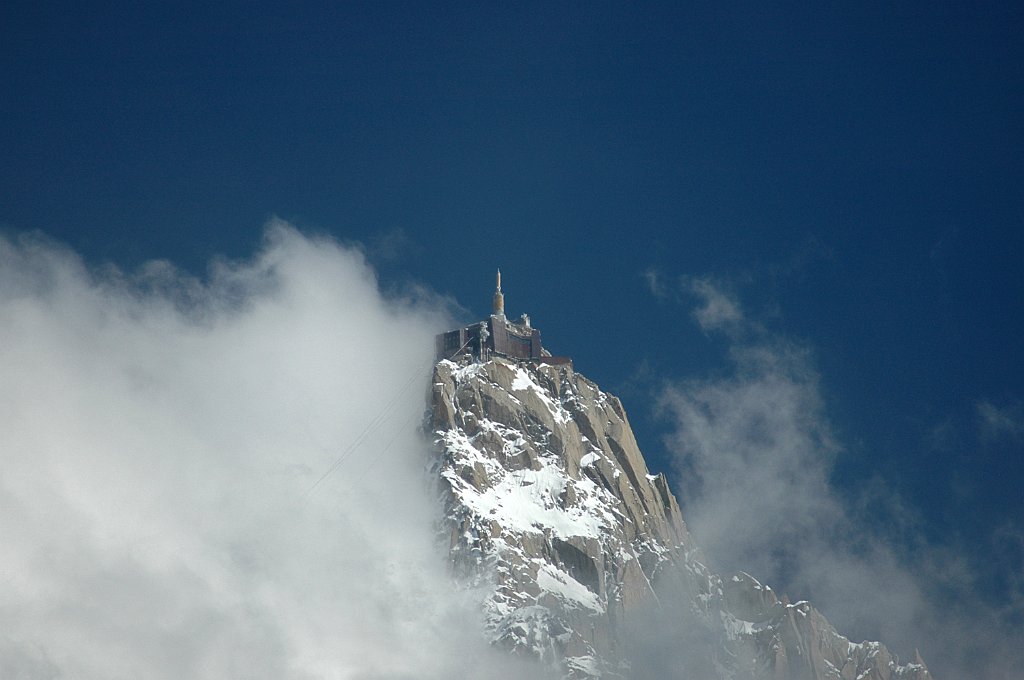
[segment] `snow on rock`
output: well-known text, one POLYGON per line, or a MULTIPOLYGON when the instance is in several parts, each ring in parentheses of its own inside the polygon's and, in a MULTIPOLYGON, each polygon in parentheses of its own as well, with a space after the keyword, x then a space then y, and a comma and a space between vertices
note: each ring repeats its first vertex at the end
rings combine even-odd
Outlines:
POLYGON ((604 607, 599 597, 585 586, 564 572, 551 565, 542 563, 538 569, 537 578, 537 584, 543 591, 554 594, 572 606, 580 606, 599 613, 604 613, 604 607))
MULTIPOLYGON (((547 535, 564 539, 574 537, 599 537, 612 519, 598 504, 583 502, 566 507, 558 500, 566 491, 568 479, 554 466, 546 463, 538 470, 524 469, 497 477, 493 486, 480 489, 460 477, 451 469, 441 473, 459 492, 463 504, 476 515, 497 522, 506 530, 516 532, 541 532, 547 535)), ((585 499, 589 499, 597 489, 586 489, 585 499)), ((480 456, 475 455, 466 457, 471 460, 480 456)))
POLYGON ((469 586, 482 589, 486 634, 494 643, 517 653, 532 655, 560 669, 565 678, 627 678, 630 661, 621 626, 654 613, 678 615, 666 624, 691 637, 684 627, 697 627, 710 643, 702 667, 716 669, 710 680, 745 677, 775 677, 786 668, 812 680, 841 677, 930 679, 924 664, 902 665, 879 643, 849 643, 808 602, 788 603, 743 571, 725 580, 709 571, 698 548, 693 543, 664 475, 650 475, 620 402, 569 367, 498 358, 483 363, 462 357, 437 363, 430 393, 430 426, 438 453, 436 470, 445 504, 444 523, 453 571, 469 586))

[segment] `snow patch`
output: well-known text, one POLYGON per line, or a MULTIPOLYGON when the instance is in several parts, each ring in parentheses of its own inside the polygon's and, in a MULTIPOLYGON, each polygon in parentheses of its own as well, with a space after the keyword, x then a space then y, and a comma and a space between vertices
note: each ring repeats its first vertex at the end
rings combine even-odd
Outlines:
POLYGON ((537 577, 537 585, 544 591, 554 594, 570 604, 575 604, 598 613, 603 613, 604 609, 598 596, 581 583, 565 573, 547 564, 541 564, 537 577))
POLYGON ((536 385, 527 373, 521 368, 517 367, 515 373, 511 386, 511 390, 516 391, 526 391, 532 389, 537 389, 536 385))
POLYGON ((510 388, 513 392, 531 391, 547 408, 556 423, 563 425, 571 421, 571 417, 563 406, 551 398, 545 389, 536 383, 528 372, 521 367, 516 366, 513 379, 510 388))
MULTIPOLYGON (((496 520, 506 530, 532 533, 545 532, 563 539, 577 536, 598 538, 610 521, 597 500, 585 481, 577 484, 579 502, 572 507, 561 508, 559 500, 570 480, 560 469, 553 465, 545 465, 539 470, 525 469, 507 473, 490 488, 478 490, 449 469, 442 473, 459 495, 465 505, 480 517, 496 520)), ((450 451, 454 449, 465 455, 468 442, 464 436, 445 439, 450 451)), ((464 457, 471 460, 485 457, 475 450, 473 454, 464 457)))
POLYGON ((602 676, 601 666, 597 659, 591 655, 580 655, 582 656, 567 657, 565 663, 567 670, 581 672, 593 677, 598 678, 602 676))

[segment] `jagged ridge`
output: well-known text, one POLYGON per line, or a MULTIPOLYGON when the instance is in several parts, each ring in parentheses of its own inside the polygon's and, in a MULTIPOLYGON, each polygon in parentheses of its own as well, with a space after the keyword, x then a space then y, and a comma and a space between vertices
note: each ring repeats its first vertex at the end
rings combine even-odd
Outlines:
POLYGON ((437 473, 443 488, 451 564, 462 579, 489 589, 485 605, 488 636, 513 652, 531 654, 561 669, 566 678, 629 677, 798 678, 858 680, 930 679, 923 663, 901 665, 881 643, 850 643, 806 602, 789 603, 745 573, 723 579, 706 568, 663 475, 650 475, 620 402, 568 366, 495 358, 482 363, 463 357, 436 364, 431 395, 432 428, 438 452, 437 473))

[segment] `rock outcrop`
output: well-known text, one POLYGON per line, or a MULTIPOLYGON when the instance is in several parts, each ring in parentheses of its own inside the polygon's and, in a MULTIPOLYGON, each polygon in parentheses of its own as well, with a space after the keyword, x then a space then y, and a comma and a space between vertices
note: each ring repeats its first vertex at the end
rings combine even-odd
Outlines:
POLYGON ((747 574, 722 577, 710 571, 690 535, 664 475, 650 475, 620 401, 567 366, 495 358, 482 364, 465 357, 437 363, 432 381, 431 426, 438 452, 437 469, 445 500, 445 522, 452 567, 465 582, 486 588, 487 633, 493 641, 515 653, 534 655, 560 669, 566 678, 790 678, 860 680, 929 680, 924 663, 902 664, 879 642, 853 643, 841 635, 807 602, 790 603, 747 574))

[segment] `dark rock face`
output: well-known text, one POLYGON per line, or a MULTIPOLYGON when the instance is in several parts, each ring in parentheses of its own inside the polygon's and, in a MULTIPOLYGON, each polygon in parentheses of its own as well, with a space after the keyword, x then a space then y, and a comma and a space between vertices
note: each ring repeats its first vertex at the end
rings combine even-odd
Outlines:
POLYGON ((650 475, 621 403, 571 368, 496 358, 484 363, 441 361, 435 369, 430 400, 433 436, 439 453, 437 470, 445 497, 445 522, 453 570, 470 586, 484 589, 487 632, 493 641, 514 653, 534 655, 560 669, 567 678, 620 678, 930 680, 923 663, 900 664, 879 642, 850 643, 807 602, 789 603, 746 573, 724 578, 710 572, 689 533, 664 475, 650 475))

